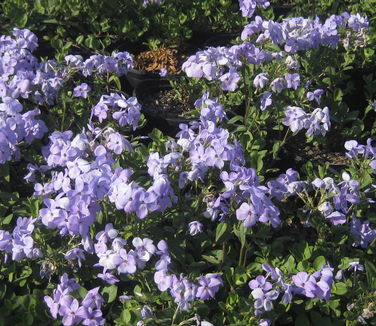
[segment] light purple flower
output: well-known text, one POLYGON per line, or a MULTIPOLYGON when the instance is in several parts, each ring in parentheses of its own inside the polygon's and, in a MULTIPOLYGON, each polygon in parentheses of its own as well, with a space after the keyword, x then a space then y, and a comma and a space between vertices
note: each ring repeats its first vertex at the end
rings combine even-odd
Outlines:
POLYGON ((168 71, 166 68, 161 68, 159 74, 161 77, 165 77, 167 75, 168 71))
POLYGON ((200 286, 198 287, 196 297, 202 300, 205 300, 209 298, 214 298, 216 293, 219 289, 219 286, 223 285, 222 284, 222 280, 220 279, 218 274, 208 274, 205 276, 201 276, 198 280, 200 286))
POLYGON ((266 73, 261 73, 255 76, 253 83, 254 87, 263 88, 264 88, 268 80, 268 74, 266 73))
POLYGON ((333 212, 327 216, 325 218, 329 220, 333 225, 341 225, 345 223, 346 223, 346 217, 343 213, 336 211, 333 212))
POLYGON ((289 126, 292 131, 296 132, 304 128, 306 124, 308 117, 304 110, 299 107, 293 106, 288 106, 285 110, 285 116, 286 116, 282 123, 286 126, 289 126))
POLYGON ((203 231, 203 227, 202 223, 201 223, 197 221, 193 221, 189 223, 189 232, 191 236, 193 236, 197 234, 202 232, 203 231))
POLYGON ((270 87, 274 93, 280 93, 286 86, 286 81, 282 78, 278 77, 271 82, 270 87))
POLYGON ((300 83, 300 75, 297 73, 291 74, 287 73, 286 75, 285 73, 286 87, 288 88, 292 88, 295 90, 299 87, 300 83))
POLYGON ((320 98, 323 93, 324 95, 324 90, 320 89, 316 89, 315 91, 311 92, 307 92, 307 98, 309 101, 313 101, 314 99, 319 105, 320 103, 320 98))
POLYGON ((127 252, 125 249, 120 249, 119 253, 121 258, 121 263, 118 265, 117 269, 119 273, 125 273, 134 274, 137 270, 136 259, 132 252, 128 253, 127 252))
POLYGON ((89 85, 85 83, 82 83, 74 88, 73 92, 73 96, 76 97, 81 97, 85 99, 87 98, 88 94, 89 93, 91 89, 89 85))
POLYGON ((271 92, 267 92, 263 94, 260 103, 260 110, 263 111, 273 103, 272 98, 272 94, 271 92))
POLYGON ((222 83, 221 86, 222 89, 226 91, 229 91, 234 92, 237 87, 238 83, 240 79, 240 75, 238 73, 235 68, 231 67, 230 68, 229 72, 224 74, 219 78, 222 83))

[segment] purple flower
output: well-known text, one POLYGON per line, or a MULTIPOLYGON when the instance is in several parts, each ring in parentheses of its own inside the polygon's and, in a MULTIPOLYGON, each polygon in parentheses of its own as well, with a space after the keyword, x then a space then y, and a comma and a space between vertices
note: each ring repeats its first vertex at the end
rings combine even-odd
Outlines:
POLYGON ((320 134, 325 135, 327 131, 329 131, 331 125, 329 111, 329 109, 330 108, 326 107, 323 109, 318 108, 314 110, 307 120, 305 120, 305 124, 304 128, 308 129, 306 134, 311 137, 314 133, 316 135, 320 134))
POLYGON ((266 83, 268 80, 268 74, 266 73, 261 73, 255 76, 253 83, 254 87, 263 88, 265 87, 266 83))
POLYGON ((97 117, 98 117, 100 123, 101 122, 107 118, 107 113, 109 109, 107 105, 103 103, 99 103, 93 107, 92 110, 92 114, 97 117))
POLYGON ((87 308, 96 308, 100 309, 101 306, 104 301, 102 297, 99 293, 99 287, 96 287, 88 292, 82 302, 82 306, 83 306, 87 308))
POLYGON ((263 111, 269 106, 271 105, 273 101, 272 100, 272 94, 271 92, 268 92, 264 93, 261 99, 260 106, 260 110, 263 111))
POLYGON ((288 106, 285 110, 285 116, 286 116, 282 123, 286 126, 289 126, 292 131, 296 132, 304 128, 305 127, 308 116, 304 111, 304 110, 299 107, 293 106, 288 106))
POLYGON ((132 244, 133 244, 137 251, 137 255, 138 259, 144 262, 146 262, 150 260, 151 256, 155 253, 156 249, 156 248, 153 244, 153 240, 146 238, 142 239, 138 237, 137 237, 132 240, 132 244))
POLYGON ((324 90, 320 89, 317 89, 313 92, 307 92, 307 98, 309 101, 313 101, 314 99, 319 105, 320 103, 320 98, 323 93, 324 95, 324 90))
POLYGON ((278 93, 279 93, 286 87, 286 83, 284 79, 279 77, 278 77, 271 82, 270 86, 273 92, 278 93))
POLYGON ((220 279, 218 274, 208 274, 205 276, 201 276, 198 281, 200 285, 197 290, 197 292, 196 297, 202 300, 205 300, 209 298, 214 298, 216 293, 221 285, 222 285, 222 280, 220 279))
POLYGON ((269 291, 271 288, 272 290, 272 284, 269 282, 267 282, 265 277, 261 275, 260 275, 255 278, 249 282, 249 287, 253 290, 257 288, 261 288, 264 291, 269 291))
POLYGON ((293 276, 292 275, 292 279, 296 287, 294 288, 294 292, 305 295, 307 297, 311 298, 315 297, 315 293, 314 293, 317 287, 315 278, 311 275, 310 275, 305 272, 300 272, 293 276))
POLYGON ((263 318, 262 320, 261 318, 258 324, 258 326, 271 326, 271 321, 269 319, 263 318))
POLYGON ((124 139, 126 138, 117 132, 112 132, 108 137, 108 139, 107 148, 111 150, 116 154, 120 155, 125 150, 129 151, 127 152, 132 152, 132 147, 128 140, 124 139))
POLYGON ((106 321, 102 317, 102 311, 98 309, 94 309, 90 307, 88 308, 86 308, 85 312, 86 314, 82 317, 85 318, 82 322, 83 325, 88 326, 95 326, 104 325, 106 321))
POLYGON ((84 252, 82 249, 78 248, 74 248, 70 250, 64 255, 64 258, 67 260, 73 260, 77 259, 78 265, 80 268, 81 266, 81 260, 85 260, 85 257, 84 252))
POLYGON ((118 265, 123 262, 123 260, 118 253, 116 253, 111 250, 108 250, 104 253, 99 253, 97 254, 99 258, 99 265, 103 267, 104 267, 104 271, 108 270, 106 269, 111 270, 117 268, 118 265))
POLYGON ((295 90, 299 87, 300 83, 300 75, 297 73, 291 74, 287 73, 286 75, 285 73, 285 78, 287 86, 287 88, 293 88, 295 90))
POLYGON ((86 99, 88 95, 88 91, 89 93, 91 89, 89 85, 85 83, 82 83, 74 88, 73 92, 73 96, 76 97, 81 97, 85 99, 86 99))
POLYGON ((164 240, 160 240, 157 245, 158 250, 157 253, 159 255, 167 255, 168 253, 168 245, 166 241, 164 240))
POLYGON ((241 221, 244 221, 244 226, 247 227, 251 227, 256 224, 258 220, 258 216, 253 206, 246 203, 242 203, 240 207, 236 210, 236 218, 241 221))
POLYGON ((51 297, 45 295, 44 300, 50 310, 51 315, 55 320, 57 317, 57 316, 59 309, 59 303, 55 302, 51 297))
POLYGON ((191 236, 193 236, 197 234, 202 232, 203 231, 203 227, 202 223, 201 223, 197 221, 194 221, 189 223, 189 232, 191 236))
POLYGON ((144 305, 141 309, 141 318, 143 319, 152 318, 153 314, 151 307, 147 305, 144 305))
POLYGON ((359 271, 364 271, 364 266, 358 262, 350 262, 349 265, 348 269, 349 271, 353 270, 354 272, 355 275, 359 269, 359 271))
POLYGON ((353 246, 360 246, 363 248, 367 248, 370 242, 371 243, 375 238, 376 240, 376 229, 372 229, 369 221, 365 221, 363 224, 359 219, 353 218, 351 222, 350 223, 350 231, 354 238, 354 241, 353 246))
POLYGON ((252 17, 256 8, 257 2, 256 4, 256 0, 239 0, 239 4, 241 12, 243 17, 248 17, 248 18, 252 17))
POLYGON ((82 321, 82 320, 86 318, 86 315, 85 308, 81 306, 79 306, 79 302, 75 299, 71 301, 72 302, 65 305, 61 305, 59 310, 59 314, 63 317, 62 321, 64 326, 71 326, 82 321))
POLYGON ((110 239, 112 240, 116 238, 118 236, 119 232, 118 230, 114 229, 112 222, 105 225, 105 230, 103 231, 98 232, 95 238, 96 238, 96 240, 104 239, 105 241, 106 242, 110 240, 110 239))
POLYGON ((98 276, 97 277, 101 279, 111 285, 115 284, 119 282, 119 279, 112 274, 110 273, 103 273, 105 274, 100 273, 96 275, 98 276))
POLYGON ((264 311, 268 311, 272 310, 273 306, 272 301, 277 299, 279 295, 279 292, 275 290, 267 291, 269 292, 264 292, 264 290, 258 287, 254 289, 251 293, 253 297, 255 300, 254 305, 255 309, 259 310, 263 309, 264 311))
POLYGON ((161 68, 159 74, 161 77, 165 77, 167 75, 168 71, 166 68, 161 68))
POLYGON ((172 285, 172 276, 167 274, 166 271, 161 270, 154 273, 154 280, 157 285, 159 290, 163 292, 170 288, 172 285))
POLYGON ((127 252, 125 249, 120 249, 119 253, 121 258, 121 263, 118 265, 117 269, 119 273, 125 273, 134 274, 137 270, 136 259, 132 252, 128 253, 127 252))
POLYGON ((346 217, 343 213, 336 211, 333 212, 327 216, 325 218, 329 220, 333 225, 340 225, 346 223, 346 217))
POLYGON ((221 86, 222 89, 226 91, 229 91, 234 92, 237 87, 237 85, 240 79, 240 75, 238 73, 235 68, 231 67, 230 68, 229 72, 224 74, 219 78, 222 83, 221 86))

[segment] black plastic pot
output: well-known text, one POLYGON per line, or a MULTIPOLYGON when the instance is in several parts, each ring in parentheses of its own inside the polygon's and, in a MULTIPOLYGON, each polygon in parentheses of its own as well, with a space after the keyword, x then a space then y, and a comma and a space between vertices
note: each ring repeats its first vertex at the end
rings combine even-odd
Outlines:
POLYGON ((133 89, 136 88, 139 83, 145 80, 156 80, 161 79, 160 75, 157 73, 150 72, 139 70, 134 69, 130 69, 127 74, 126 78, 129 84, 133 89))
POLYGON ((149 96, 149 97, 153 94, 157 94, 162 91, 167 90, 171 90, 172 87, 167 79, 153 79, 149 80, 144 80, 138 83, 134 90, 133 94, 138 100, 142 107, 141 110, 147 119, 150 124, 154 127, 159 129, 163 132, 168 135, 174 136, 179 129, 179 123, 188 123, 194 119, 189 118, 185 118, 177 116, 173 113, 167 112, 164 114, 158 111, 155 111, 145 99, 145 95, 149 96))

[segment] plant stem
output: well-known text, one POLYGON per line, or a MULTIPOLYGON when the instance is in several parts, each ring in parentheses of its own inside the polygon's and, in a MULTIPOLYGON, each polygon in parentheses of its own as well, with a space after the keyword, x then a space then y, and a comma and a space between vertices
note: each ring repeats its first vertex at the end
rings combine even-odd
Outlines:
POLYGON ((175 322, 179 309, 179 305, 178 305, 174 313, 172 320, 171 326, 172 326, 176 323, 175 322))

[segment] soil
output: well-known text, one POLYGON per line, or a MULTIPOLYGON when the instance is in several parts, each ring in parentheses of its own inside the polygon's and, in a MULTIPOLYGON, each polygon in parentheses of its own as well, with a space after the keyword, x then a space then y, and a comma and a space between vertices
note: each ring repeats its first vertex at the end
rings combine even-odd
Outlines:
POLYGON ((170 118, 177 118, 175 117, 184 118, 190 118, 186 113, 192 110, 193 106, 188 103, 190 102, 186 99, 182 101, 177 98, 173 90, 163 90, 157 93, 153 93, 146 95, 143 101, 143 106, 148 108, 148 110, 153 111, 153 115, 170 118))
POLYGON ((299 154, 296 155, 295 159, 298 160, 300 159, 304 161, 308 161, 309 160, 316 163, 321 164, 328 162, 332 166, 341 166, 346 165, 346 160, 344 152, 336 152, 326 151, 325 149, 321 149, 317 147, 311 146, 308 145, 301 149, 299 154))
MULTIPOLYGON (((346 164, 345 150, 343 146, 339 146, 338 149, 326 148, 323 146, 314 146, 311 144, 307 144, 304 133, 290 139, 285 148, 281 152, 280 156, 281 160, 277 162, 279 168, 282 172, 289 168, 292 168, 299 171, 305 163, 309 161, 313 163, 313 165, 323 165, 327 162, 330 164, 329 169, 334 173, 339 174, 341 170, 346 164), (342 148, 342 151, 337 150, 342 148)), ((339 140, 336 144, 342 144, 339 140)), ((335 138, 333 134, 333 141, 335 138)))
POLYGON ((154 51, 146 51, 142 52, 135 57, 134 62, 137 69, 146 71, 151 72, 159 72, 163 68, 167 69, 168 74, 181 74, 181 67, 182 63, 189 57, 185 54, 183 54, 184 50, 182 47, 174 48, 169 48, 163 45, 154 51))

